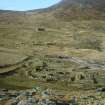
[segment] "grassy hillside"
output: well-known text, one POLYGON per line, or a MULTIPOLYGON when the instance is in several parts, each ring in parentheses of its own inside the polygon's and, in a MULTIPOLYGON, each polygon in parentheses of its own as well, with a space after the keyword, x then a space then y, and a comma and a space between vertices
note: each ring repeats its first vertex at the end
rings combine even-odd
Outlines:
POLYGON ((104 79, 105 73, 104 69, 105 65, 105 22, 103 19, 105 15, 103 11, 97 11, 93 9, 93 12, 87 9, 82 12, 80 7, 73 5, 72 7, 58 6, 55 11, 51 10, 52 11, 38 12, 30 11, 24 12, 2 11, 0 13, 0 52, 1 56, 0 64, 8 65, 12 65, 12 69, 10 66, 5 68, 1 69, 5 71, 10 70, 16 70, 15 72, 8 76, 5 72, 0 72, 1 76, 0 77, 0 81, 3 81, 0 87, 4 88, 8 86, 10 88, 14 87, 17 88, 24 88, 22 87, 28 88, 32 87, 36 84, 41 85, 43 81, 43 85, 58 89, 72 89, 76 88, 81 89, 91 89, 104 86, 105 78, 104 79), (24 62, 21 58, 28 57, 29 59, 24 62), (28 82, 31 84, 27 87, 28 82), (3 77, 5 74, 6 78, 3 77), (16 63, 19 62, 19 65, 16 63), (36 81, 35 84, 33 81, 36 81))
POLYGON ((89 20, 94 19, 98 20, 102 19, 100 20, 104 20, 105 14, 105 9, 104 4, 105 6, 105 1, 101 0, 62 0, 58 5, 59 8, 55 8, 57 9, 55 13, 54 12, 55 17, 64 21, 70 21, 71 19, 75 19, 84 20, 82 19, 89 20))

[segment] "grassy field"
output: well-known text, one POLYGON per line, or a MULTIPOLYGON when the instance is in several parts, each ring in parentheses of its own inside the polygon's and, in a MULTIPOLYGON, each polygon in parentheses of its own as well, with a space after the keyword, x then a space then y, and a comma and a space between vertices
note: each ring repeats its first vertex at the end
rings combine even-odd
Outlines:
MULTIPOLYGON (((9 87, 29 88, 33 87, 33 86, 39 82, 33 82, 37 80, 35 78, 31 79, 33 75, 34 77, 39 78, 36 76, 42 77, 46 76, 46 79, 49 74, 53 73, 56 78, 58 76, 57 72, 61 72, 65 73, 69 72, 71 76, 72 75, 77 78, 76 80, 68 83, 67 84, 65 79, 64 84, 62 81, 53 83, 48 83, 49 86, 59 89, 62 87, 64 90, 68 85, 68 89, 71 86, 81 88, 81 84, 82 84, 82 88, 87 87, 90 83, 93 85, 90 85, 90 89, 95 88, 99 86, 104 86, 104 70, 99 69, 99 75, 95 78, 98 78, 97 82, 98 81, 102 81, 97 84, 93 83, 92 77, 86 77, 85 80, 80 80, 78 79, 78 75, 84 75, 85 73, 89 76, 94 74, 94 73, 98 74, 98 71, 94 70, 93 71, 89 69, 85 68, 81 68, 81 65, 80 65, 75 62, 68 61, 64 61, 61 59, 51 59, 50 57, 46 57, 47 55, 54 56, 68 56, 77 58, 88 61, 95 62, 98 64, 104 64, 105 60, 105 21, 103 20, 75 20, 67 22, 58 20, 53 16, 50 14, 45 13, 39 14, 35 13, 37 14, 33 14, 21 15, 17 16, 16 14, 11 14, 11 15, 5 14, 5 18, 3 20, 4 14, 0 17, 1 21, 0 28, 0 64, 3 65, 14 64, 10 70, 16 69, 16 73, 12 76, 6 76, 6 78, 0 77, 0 80, 2 84, 0 87, 5 88, 5 87, 9 87), (49 71, 36 72, 36 68, 39 66, 43 67, 43 62, 45 62, 49 71), (24 58, 29 56, 32 56, 28 61, 24 62, 22 62, 24 58), (17 19, 17 20, 18 21, 10 19, 12 15, 17 19), (39 28, 43 28, 44 30, 42 31, 38 30, 39 28), (20 62, 19 66, 16 62, 20 62), (50 71, 52 69, 55 71, 50 71), (31 74, 31 77, 30 76, 29 74, 31 74), (21 77, 24 76, 25 78, 21 77), (103 78, 102 76, 103 73, 103 78), (27 86, 29 83, 28 87, 27 86)), ((2 69, 0 67, 0 72, 4 73, 6 71, 5 70, 9 70, 9 68, 4 68, 2 69), (1 70, 5 69, 4 70, 4 72, 1 70)), ((42 84, 46 86, 46 81, 42 79, 37 81, 44 81, 38 84, 42 84)), ((58 77, 60 78, 65 78, 66 75, 62 76, 58 77)), ((72 78, 73 80, 73 77, 69 77, 72 78)))

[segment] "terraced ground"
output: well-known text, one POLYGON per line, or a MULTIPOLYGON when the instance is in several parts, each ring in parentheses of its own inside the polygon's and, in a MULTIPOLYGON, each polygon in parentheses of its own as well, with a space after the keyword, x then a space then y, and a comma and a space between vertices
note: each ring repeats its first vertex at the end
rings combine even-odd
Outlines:
POLYGON ((19 53, 15 50, 13 50, 5 48, 0 48, 0 74, 5 73, 10 71, 15 70, 20 67, 21 67, 22 63, 26 60, 27 60, 28 57, 19 53))

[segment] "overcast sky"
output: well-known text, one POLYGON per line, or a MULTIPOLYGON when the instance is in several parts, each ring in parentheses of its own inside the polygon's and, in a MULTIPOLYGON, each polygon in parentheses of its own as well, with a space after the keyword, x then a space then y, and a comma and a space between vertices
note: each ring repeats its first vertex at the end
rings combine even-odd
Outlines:
POLYGON ((0 9, 5 10, 17 10, 21 11, 26 10, 36 9, 48 7, 54 4, 55 4, 61 0, 0 0, 0 9))

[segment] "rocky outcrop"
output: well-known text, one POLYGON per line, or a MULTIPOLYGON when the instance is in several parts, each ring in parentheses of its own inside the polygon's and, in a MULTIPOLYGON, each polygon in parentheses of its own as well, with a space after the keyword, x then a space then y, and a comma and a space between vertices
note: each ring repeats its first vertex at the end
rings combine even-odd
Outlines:
POLYGON ((95 93, 93 94, 90 93, 86 94, 82 94, 82 93, 77 96, 74 94, 70 95, 72 94, 68 92, 69 93, 64 93, 60 91, 49 89, 47 89, 43 90, 43 89, 39 87, 35 87, 37 88, 24 90, 19 91, 13 90, 4 90, 6 89, 0 90, 0 104, 3 101, 5 101, 6 104, 1 104, 4 105, 89 105, 87 104, 94 105, 104 105, 104 99, 105 99, 102 95, 102 91, 95 91, 95 93))
POLYGON ((51 59, 56 58, 58 60, 66 61, 71 62, 73 62, 80 65, 82 67, 92 69, 104 69, 105 67, 105 62, 100 62, 100 63, 93 60, 89 61, 91 60, 85 60, 78 57, 68 56, 64 56, 60 55, 62 56, 58 55, 46 55, 46 57, 53 58, 51 59))

